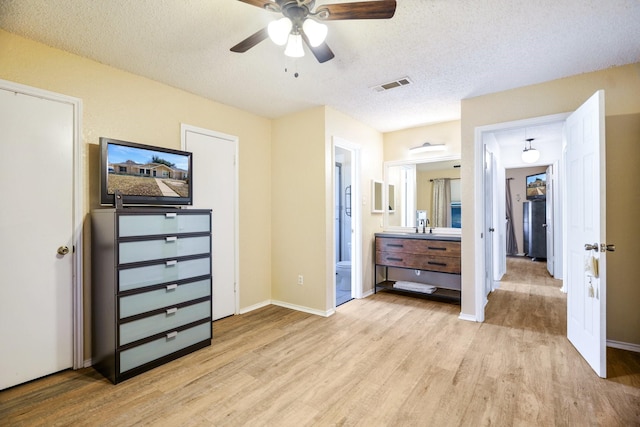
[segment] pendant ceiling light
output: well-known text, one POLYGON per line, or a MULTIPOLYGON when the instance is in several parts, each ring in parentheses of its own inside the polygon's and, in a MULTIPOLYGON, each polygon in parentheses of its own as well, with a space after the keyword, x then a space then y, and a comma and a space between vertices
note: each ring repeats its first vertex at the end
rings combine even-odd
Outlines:
POLYGON ((525 147, 522 153, 522 160, 526 163, 532 163, 536 162, 539 158, 540 156, 540 152, 534 148, 531 147, 531 141, 535 140, 533 139, 535 138, 527 138, 525 143, 525 147), (527 141, 528 143, 528 148, 527 145, 527 141))

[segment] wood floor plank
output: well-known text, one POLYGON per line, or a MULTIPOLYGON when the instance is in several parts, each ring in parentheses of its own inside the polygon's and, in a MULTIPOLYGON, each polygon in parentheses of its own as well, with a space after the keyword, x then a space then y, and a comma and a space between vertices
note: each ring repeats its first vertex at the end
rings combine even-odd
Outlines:
POLYGON ((231 426, 255 425, 294 426, 501 425, 510 426, 571 425, 640 426, 640 354, 617 349, 607 349, 609 379, 599 379, 566 338, 566 296, 560 291, 561 283, 547 275, 544 264, 511 257, 500 289, 490 294, 484 324, 458 320, 459 306, 385 292, 344 304, 329 319, 272 305, 215 322, 213 345, 114 386, 91 368, 63 372, 0 392, 0 425, 19 426, 128 426, 132 425, 231 426))

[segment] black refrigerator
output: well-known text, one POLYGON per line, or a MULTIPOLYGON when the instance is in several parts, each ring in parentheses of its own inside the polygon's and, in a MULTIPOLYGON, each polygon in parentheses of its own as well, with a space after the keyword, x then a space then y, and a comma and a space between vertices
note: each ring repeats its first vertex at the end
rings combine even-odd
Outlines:
POLYGON ((534 260, 539 259, 546 259, 547 255, 546 234, 546 200, 533 200, 523 202, 523 221, 524 243, 524 251, 526 256, 534 260))

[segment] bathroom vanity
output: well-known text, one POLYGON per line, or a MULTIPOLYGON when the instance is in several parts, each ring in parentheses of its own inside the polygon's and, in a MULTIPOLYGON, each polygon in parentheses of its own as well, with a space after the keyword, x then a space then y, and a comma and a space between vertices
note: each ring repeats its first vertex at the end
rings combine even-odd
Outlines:
POLYGON ((459 235, 450 235, 423 233, 388 233, 375 233, 375 251, 374 292, 380 290, 391 290, 409 295, 421 296, 451 302, 460 302, 461 279, 461 239, 459 235), (397 287, 401 285, 406 285, 403 289, 397 287))

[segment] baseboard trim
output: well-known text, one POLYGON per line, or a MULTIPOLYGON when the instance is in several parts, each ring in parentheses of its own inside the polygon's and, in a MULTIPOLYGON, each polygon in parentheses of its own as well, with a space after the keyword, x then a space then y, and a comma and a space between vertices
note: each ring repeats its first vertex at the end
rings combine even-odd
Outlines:
POLYGON ((259 303, 240 309, 240 310, 238 314, 245 314, 252 311, 262 308, 271 304, 271 300, 266 300, 259 303))
POLYGON ((360 298, 366 298, 374 294, 374 292, 371 288, 371 290, 369 290, 363 293, 362 297, 360 298))
POLYGON ((609 347, 630 351, 640 353, 640 346, 639 344, 629 343, 612 340, 607 340, 606 345, 607 343, 607 347, 609 347))
POLYGON ((324 311, 311 308, 294 304, 287 303, 282 301, 272 300, 271 304, 307 313, 324 317, 329 317, 335 313, 335 309, 324 311))
POLYGON ((473 322, 477 322, 477 321, 476 317, 468 314, 462 313, 461 312, 458 318, 461 320, 469 321, 473 322))

